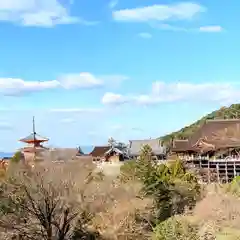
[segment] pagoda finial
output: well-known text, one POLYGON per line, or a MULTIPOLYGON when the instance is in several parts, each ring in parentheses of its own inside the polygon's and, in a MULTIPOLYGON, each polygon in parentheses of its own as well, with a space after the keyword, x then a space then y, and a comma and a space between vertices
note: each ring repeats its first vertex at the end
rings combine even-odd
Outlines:
POLYGON ((33 133, 35 133, 35 117, 33 115, 33 133))
POLYGON ((35 146, 36 137, 35 124, 35 118, 33 115, 33 132, 34 144, 35 146))

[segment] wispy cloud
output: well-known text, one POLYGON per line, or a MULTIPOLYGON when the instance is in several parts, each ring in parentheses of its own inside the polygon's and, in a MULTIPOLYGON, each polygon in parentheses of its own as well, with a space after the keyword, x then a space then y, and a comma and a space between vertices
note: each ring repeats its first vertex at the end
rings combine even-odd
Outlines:
MULTIPOLYGON (((153 22, 149 24, 152 28, 159 29, 167 31, 183 32, 189 32, 194 31, 194 29, 181 27, 179 26, 172 25, 164 23, 154 22, 153 22)), ((196 29, 195 30, 196 32, 196 29)))
POLYGON ((98 87, 103 86, 104 83, 103 80, 97 77, 90 73, 86 72, 81 72, 83 73, 75 74, 70 74, 62 75, 58 80, 59 85, 64 88, 66 89, 77 88, 87 88, 98 87))
POLYGON ((148 39, 152 38, 152 35, 151 34, 146 32, 141 32, 143 33, 139 33, 138 36, 142 38, 148 39))
POLYGON ((129 97, 125 96, 121 95, 123 94, 119 94, 108 92, 106 93, 105 93, 102 99, 102 103, 108 105, 108 104, 112 105, 110 104, 116 105, 123 104, 129 102, 129 97))
POLYGON ((70 9, 69 9, 73 2, 69 2, 69 6, 64 6, 60 0, 33 0, 35 1, 29 0, 9 0, 5 1, 0 1, 0 21, 12 22, 18 24, 25 26, 31 26, 52 27, 59 24, 69 24, 78 23, 86 25, 94 25, 98 22, 94 21, 88 21, 76 16, 71 15, 70 9))
POLYGON ((163 82, 158 81, 153 83, 152 88, 152 92, 144 94, 138 95, 139 94, 124 95, 112 93, 107 93, 103 96, 102 101, 103 104, 115 105, 131 103, 143 105, 148 105, 161 103, 182 101, 215 102, 228 103, 235 102, 240 100, 240 85, 236 83, 202 83, 196 84, 184 82, 171 83, 171 84, 163 82))
POLYGON ((67 74, 59 76, 56 80, 42 81, 31 81, 22 79, 14 78, 0 78, 0 95, 7 95, 16 96, 24 94, 36 92, 53 89, 60 88, 68 90, 71 89, 94 89, 98 88, 115 81, 120 84, 120 80, 124 80, 128 77, 119 75, 115 75, 95 76, 94 74, 87 72, 83 72, 79 73, 67 74))
POLYGON ((149 23, 149 25, 153 28, 162 30, 167 31, 184 32, 195 33, 199 32, 212 33, 222 32, 223 30, 223 28, 222 27, 218 25, 204 26, 192 28, 183 27, 175 25, 165 24, 167 23, 160 23, 157 22, 153 23, 149 23))
POLYGON ((199 28, 199 31, 202 32, 222 32, 223 30, 223 28, 221 26, 217 25, 213 25, 209 26, 203 26, 199 28))
POLYGON ((124 22, 129 22, 148 23, 151 27, 156 28, 167 31, 184 32, 220 32, 224 29, 221 26, 215 25, 196 27, 189 28, 181 26, 180 22, 193 20, 199 14, 207 12, 207 8, 199 4, 192 2, 179 2, 181 3, 169 4, 157 4, 149 6, 135 8, 129 9, 122 9, 113 11, 112 16, 115 21, 124 22), (173 22, 170 25, 169 22, 171 21, 173 22))
POLYGON ((143 22, 156 21, 179 20, 189 20, 196 16, 198 14, 206 11, 206 8, 196 3, 186 2, 183 2, 179 3, 166 5, 168 4, 159 4, 143 7, 113 11, 113 16, 114 20, 118 21, 133 22, 143 22))

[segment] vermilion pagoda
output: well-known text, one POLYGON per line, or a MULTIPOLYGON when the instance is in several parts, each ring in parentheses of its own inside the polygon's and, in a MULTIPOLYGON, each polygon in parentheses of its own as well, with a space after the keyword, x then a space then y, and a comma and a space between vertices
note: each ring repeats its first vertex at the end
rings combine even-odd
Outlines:
POLYGON ((28 162, 32 162, 32 163, 37 160, 41 160, 41 152, 42 152, 48 149, 42 145, 43 143, 48 141, 50 139, 41 136, 36 133, 35 128, 35 120, 33 116, 33 132, 28 136, 19 140, 19 141, 23 142, 27 144, 27 146, 21 149, 21 151, 24 155, 25 162, 30 163, 28 162))

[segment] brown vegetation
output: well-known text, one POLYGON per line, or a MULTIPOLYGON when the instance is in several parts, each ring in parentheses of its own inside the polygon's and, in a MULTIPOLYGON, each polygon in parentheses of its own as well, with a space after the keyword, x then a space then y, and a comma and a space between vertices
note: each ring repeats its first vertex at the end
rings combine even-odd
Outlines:
POLYGON ((78 163, 45 164, 44 166, 37 166, 32 170, 27 169, 19 164, 10 168, 5 181, 1 184, 1 213, 0 224, 2 231, 1 239, 29 239, 45 239, 49 240, 82 239, 98 239, 102 238, 109 239, 139 239, 142 232, 141 223, 136 223, 135 218, 136 210, 146 209, 146 207, 152 201, 148 199, 143 200, 137 197, 139 190, 139 184, 133 185, 122 184, 116 179, 105 177, 95 171, 95 166, 87 161, 78 163))
POLYGON ((105 176, 96 170, 95 166, 92 162, 83 160, 58 163, 47 163, 30 170, 20 163, 12 162, 0 187, 0 229, 1 234, 0 239, 32 240, 75 240, 79 239, 130 240, 143 240, 147 239, 164 240, 190 240, 239 239, 240 235, 238 228, 240 221, 239 179, 237 179, 230 185, 221 186, 217 185, 209 185, 205 188, 200 188, 195 175, 185 169, 181 162, 177 161, 173 162, 168 165, 156 165, 151 159, 148 148, 144 148, 141 158, 136 161, 130 161, 121 167, 121 177, 105 176))

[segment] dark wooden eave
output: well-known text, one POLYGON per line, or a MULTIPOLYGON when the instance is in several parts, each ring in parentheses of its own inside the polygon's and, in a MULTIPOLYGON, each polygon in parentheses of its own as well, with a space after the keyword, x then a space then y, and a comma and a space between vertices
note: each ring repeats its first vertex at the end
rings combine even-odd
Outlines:
POLYGON ((110 146, 95 146, 91 153, 88 155, 91 155, 93 157, 103 157, 105 154, 110 148, 110 146))
POLYGON ((172 151, 175 152, 183 152, 187 151, 187 150, 189 147, 189 141, 187 140, 174 140, 173 143, 172 151))

